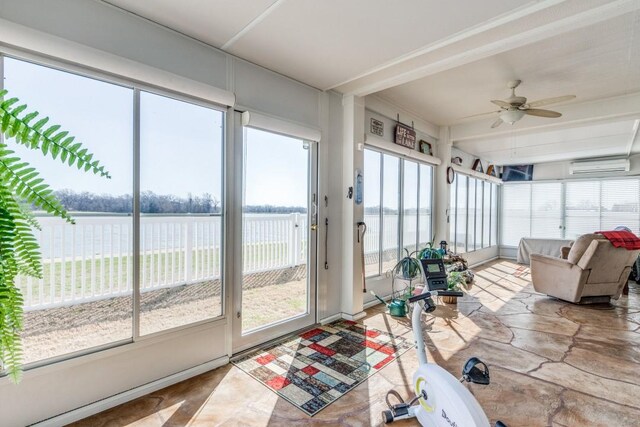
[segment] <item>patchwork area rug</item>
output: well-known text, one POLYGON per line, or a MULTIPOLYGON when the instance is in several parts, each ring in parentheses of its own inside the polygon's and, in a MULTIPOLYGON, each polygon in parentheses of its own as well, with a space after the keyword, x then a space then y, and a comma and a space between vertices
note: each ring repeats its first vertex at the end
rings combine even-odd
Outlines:
POLYGON ((309 415, 314 415, 377 372, 409 349, 414 345, 404 338, 349 321, 341 320, 325 326, 320 326, 271 347, 257 351, 232 363, 236 366, 309 415))

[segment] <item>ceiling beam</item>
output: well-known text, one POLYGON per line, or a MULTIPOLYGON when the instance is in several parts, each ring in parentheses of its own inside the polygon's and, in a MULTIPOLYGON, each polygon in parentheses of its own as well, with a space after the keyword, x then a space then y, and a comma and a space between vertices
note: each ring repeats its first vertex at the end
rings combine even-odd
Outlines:
POLYGON ((275 0, 270 6, 252 20, 244 27, 237 33, 221 46, 221 50, 227 51, 240 39, 248 33, 256 26, 260 23, 282 4, 286 0, 275 0))
MULTIPOLYGON (((520 16, 518 20, 527 20, 540 21, 540 25, 535 25, 528 31, 519 31, 519 26, 509 22, 509 28, 489 34, 489 30, 479 33, 474 28, 468 37, 456 36, 459 40, 451 44, 446 44, 435 50, 427 49, 418 54, 414 54, 401 61, 397 61, 388 66, 333 88, 347 95, 364 96, 435 74, 511 50, 607 20, 640 9, 640 0, 617 0, 594 6, 584 2, 573 2, 572 13, 562 12, 549 18, 549 12, 545 16, 533 15, 540 10, 532 10, 530 15, 520 16), (455 44, 465 42, 465 49, 455 44), (453 53, 447 56, 447 50, 453 53), (434 61, 434 56, 440 57, 434 61), (469 48, 470 43, 473 47, 469 48)), ((561 8, 555 2, 549 2, 551 12, 554 7, 561 8)))
POLYGON ((631 94, 579 103, 569 104, 555 109, 563 113, 562 117, 555 119, 542 118, 531 116, 527 116, 512 125, 505 124, 495 129, 490 128, 493 119, 469 122, 451 126, 451 138, 454 142, 489 138, 498 136, 517 135, 562 128, 574 127, 586 124, 592 124, 596 122, 611 122, 629 118, 633 119, 640 118, 640 92, 631 94))

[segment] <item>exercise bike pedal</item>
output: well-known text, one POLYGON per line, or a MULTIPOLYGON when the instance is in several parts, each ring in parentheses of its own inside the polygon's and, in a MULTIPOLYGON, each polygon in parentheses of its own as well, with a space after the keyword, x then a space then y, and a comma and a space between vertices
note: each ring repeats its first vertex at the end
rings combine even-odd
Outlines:
POLYGON ((476 357, 471 357, 465 364, 462 371, 462 376, 461 381, 471 382, 475 384, 486 385, 490 385, 490 379, 489 370, 486 364, 476 357))

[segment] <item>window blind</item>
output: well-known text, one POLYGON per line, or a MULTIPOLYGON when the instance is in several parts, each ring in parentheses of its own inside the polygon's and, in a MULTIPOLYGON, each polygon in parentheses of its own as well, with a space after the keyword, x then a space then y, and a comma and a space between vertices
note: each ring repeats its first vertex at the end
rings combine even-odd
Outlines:
POLYGON ((496 245, 498 242, 498 189, 498 185, 492 182, 491 187, 491 204, 491 220, 490 241, 490 245, 496 245))
POLYGON ((601 230, 612 230, 619 226, 625 226, 629 228, 637 235, 640 231, 640 218, 639 214, 640 196, 640 181, 629 179, 623 180, 612 180, 602 181, 601 188, 601 197, 600 208, 601 222, 599 228, 601 230))
POLYGON ((599 231, 600 223, 600 197, 601 183, 597 181, 566 182, 566 210, 565 237, 569 239, 574 239, 583 234, 599 231))
POLYGON ((531 184, 517 184, 513 185, 507 185, 503 186, 502 222, 501 234, 502 244, 509 246, 518 246, 521 237, 530 236, 531 228, 531 184))
POLYGON ((561 204, 562 198, 562 183, 558 182, 552 183, 537 183, 531 185, 531 236, 542 238, 563 238, 562 219, 562 208, 561 204))

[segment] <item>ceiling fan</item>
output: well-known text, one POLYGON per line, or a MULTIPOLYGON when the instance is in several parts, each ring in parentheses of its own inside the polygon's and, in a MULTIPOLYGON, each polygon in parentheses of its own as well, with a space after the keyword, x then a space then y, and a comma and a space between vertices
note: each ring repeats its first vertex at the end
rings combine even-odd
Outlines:
POLYGON ((468 117, 475 117, 490 114, 499 114, 498 118, 490 127, 495 128, 504 123, 512 124, 520 120, 525 115, 529 115, 548 118, 556 118, 561 117, 561 113, 554 111, 536 108, 533 107, 538 107, 566 101, 574 99, 576 95, 568 95, 544 99, 528 103, 526 97, 518 96, 515 93, 515 89, 521 84, 521 80, 513 80, 508 82, 508 88, 512 91, 510 97, 504 100, 491 100, 492 103, 500 107, 500 110, 480 114, 468 117))

